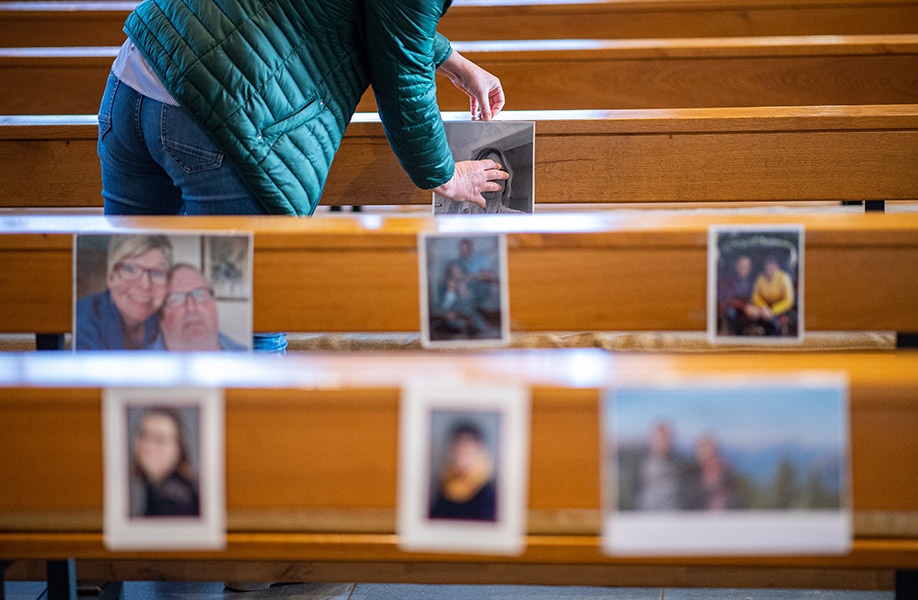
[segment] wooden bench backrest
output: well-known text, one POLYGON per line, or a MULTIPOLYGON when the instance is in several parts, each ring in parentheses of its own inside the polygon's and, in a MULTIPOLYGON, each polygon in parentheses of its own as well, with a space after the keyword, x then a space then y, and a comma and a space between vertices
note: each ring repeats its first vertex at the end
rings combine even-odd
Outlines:
MULTIPOLYGON (((439 30, 453 40, 493 39, 568 38, 599 39, 789 35, 831 35, 915 33, 918 20, 918 4, 913 0, 887 0, 880 2, 865 0, 831 0, 801 4, 770 0, 699 1, 689 2, 668 0, 634 1, 599 0, 573 3, 533 0, 525 2, 468 2, 456 0, 440 23, 439 30)), ((122 28, 127 15, 136 3, 116 0, 88 1, 26 1, 0 1, 0 38, 5 46, 50 46, 119 45, 124 39, 122 28)))
MULTIPOLYGON (((589 109, 627 109, 848 104, 892 104, 918 101, 918 35, 892 35, 623 40, 539 40, 492 42, 456 42, 454 47, 480 66, 500 77, 508 98, 508 106, 518 110, 589 109)), ((0 48, 1 114, 91 114, 98 111, 99 102, 117 47, 0 48)), ((468 97, 441 78, 438 97, 442 110, 468 110, 468 97)), ((367 93, 357 110, 374 113, 376 106, 372 93, 367 93)))
POLYGON ((0 559, 49 558, 61 553, 78 558, 345 561, 507 561, 494 557, 407 555, 398 550, 393 537, 396 501, 399 385, 417 372, 519 382, 532 387, 531 446, 529 481, 529 548, 515 563, 643 565, 647 560, 603 556, 600 551, 600 462, 599 409, 602 390, 616 383, 618 374, 644 373, 650 376, 747 373, 776 374, 824 369, 845 371, 850 381, 850 417, 855 550, 842 556, 674 557, 665 560, 670 565, 879 568, 914 568, 918 563, 918 486, 890 484, 911 482, 918 467, 918 402, 918 355, 906 353, 842 354, 612 355, 595 351, 533 351, 501 353, 291 356, 282 362, 256 357, 158 358, 154 365, 138 356, 0 356, 0 420, 5 426, 0 441, 0 559), (101 520, 103 494, 100 389, 125 382, 124 373, 137 373, 132 385, 202 385, 226 388, 226 495, 231 543, 225 552, 112 553, 102 547, 101 520))
POLYGON ((805 227, 805 326, 806 330, 918 332, 918 214, 698 215, 650 213, 614 214, 608 212, 483 218, 340 217, 304 219, 276 217, 148 217, 107 219, 103 217, 1 217, 0 227, 0 332, 55 333, 70 331, 72 320, 72 249, 74 232, 143 229, 237 230, 254 232, 254 327, 256 331, 324 332, 403 332, 420 331, 417 235, 423 231, 503 231, 507 232, 511 330, 519 332, 568 331, 703 331, 706 327, 707 230, 712 223, 799 223, 805 227))
MULTIPOLYGON (((918 105, 891 106, 865 106, 596 111, 505 111, 501 119, 535 121, 535 199, 537 204, 597 203, 736 202, 918 200, 918 172, 915 168, 915 149, 918 145, 918 105)), ((0 117, 0 207, 101 207, 101 174, 96 150, 97 130, 95 116, 0 117)), ((358 114, 349 126, 331 170, 322 201, 323 205, 354 205, 431 204, 431 194, 413 186, 392 153, 376 115, 358 114)), ((465 113, 444 113, 446 120, 469 120, 465 113)))

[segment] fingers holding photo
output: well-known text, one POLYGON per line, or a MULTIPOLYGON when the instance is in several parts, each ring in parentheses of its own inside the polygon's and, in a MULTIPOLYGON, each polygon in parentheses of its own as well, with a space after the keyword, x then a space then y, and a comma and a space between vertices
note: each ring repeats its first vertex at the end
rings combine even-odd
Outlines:
POLYGON ((481 193, 491 191, 497 191, 502 188, 498 182, 508 179, 509 175, 506 171, 501 170, 501 165, 492 160, 480 160, 476 161, 460 161, 456 162, 454 174, 450 180, 433 190, 437 194, 454 201, 467 201, 484 208, 486 203, 481 193))

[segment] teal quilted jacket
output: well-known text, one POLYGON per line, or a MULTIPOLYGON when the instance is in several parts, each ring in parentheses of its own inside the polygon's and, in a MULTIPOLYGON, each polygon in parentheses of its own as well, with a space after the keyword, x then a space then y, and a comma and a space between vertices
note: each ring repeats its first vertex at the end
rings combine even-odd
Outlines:
POLYGON ((400 163, 416 185, 426 190, 438 186, 452 177, 454 167, 436 101, 434 72, 452 51, 448 41, 434 30, 452 0, 144 0, 128 17, 124 29, 175 98, 210 132, 240 173, 254 195, 271 214, 309 215, 316 209, 333 158, 362 94, 372 85, 386 135, 400 163))

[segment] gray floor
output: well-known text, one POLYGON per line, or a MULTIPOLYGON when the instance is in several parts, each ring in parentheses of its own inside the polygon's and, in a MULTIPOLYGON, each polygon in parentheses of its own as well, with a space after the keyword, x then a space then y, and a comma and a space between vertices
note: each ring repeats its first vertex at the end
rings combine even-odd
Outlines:
MULTIPOLYGON (((292 584, 276 585, 263 591, 234 592, 225 590, 223 583, 125 582, 125 600, 372 600, 426 599, 445 600, 520 600, 524 599, 545 600, 551 599, 580 600, 604 599, 617 600, 894 600, 894 593, 890 591, 780 590, 773 589, 755 590, 715 589, 565 587, 536 586, 464 585, 339 584, 292 584)), ((43 600, 46 596, 46 585, 41 582, 7 582, 5 584, 5 600, 43 600)), ((92 596, 80 595, 79 600, 92 600, 92 596)))

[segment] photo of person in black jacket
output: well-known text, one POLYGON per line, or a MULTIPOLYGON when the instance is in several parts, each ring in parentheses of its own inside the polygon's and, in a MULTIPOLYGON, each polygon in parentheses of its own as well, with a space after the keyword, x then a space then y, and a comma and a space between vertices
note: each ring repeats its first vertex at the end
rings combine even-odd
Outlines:
POLYGON ((196 517, 201 515, 197 473, 192 466, 189 439, 181 414, 177 409, 170 407, 147 407, 144 411, 132 435, 130 470, 130 511, 131 517, 154 517, 181 516, 196 517))
POLYGON ((432 519, 460 519, 484 521, 495 521, 497 517, 497 484, 494 471, 494 460, 491 452, 485 442, 483 433, 472 421, 458 423, 452 428, 448 440, 447 459, 439 475, 438 488, 428 516, 432 519))

